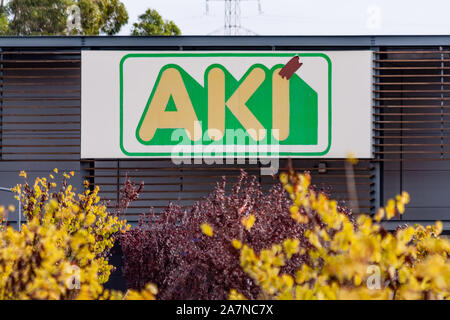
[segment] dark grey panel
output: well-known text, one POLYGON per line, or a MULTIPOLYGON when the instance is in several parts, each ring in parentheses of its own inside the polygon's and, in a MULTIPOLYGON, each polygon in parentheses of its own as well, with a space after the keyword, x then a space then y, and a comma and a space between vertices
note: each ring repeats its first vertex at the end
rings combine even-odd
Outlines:
MULTIPOLYGON (((426 207, 414 207, 408 206, 405 214, 402 220, 409 220, 424 221, 428 220, 433 221, 437 220, 446 221, 450 221, 450 209, 448 206, 444 207, 433 207, 428 203, 426 207)), ((431 223, 434 224, 434 222, 431 223)))
POLYGON ((393 198, 401 192, 401 188, 400 183, 401 182, 400 175, 400 171, 394 171, 388 170, 390 171, 384 171, 383 177, 384 195, 383 203, 385 204, 387 200, 393 198))
POLYGON ((406 212, 402 218, 406 220, 431 220, 435 219, 444 220, 450 220, 450 171, 432 171, 428 170, 426 171, 404 171, 403 176, 403 181, 404 189, 410 193, 411 201, 407 208, 406 212))

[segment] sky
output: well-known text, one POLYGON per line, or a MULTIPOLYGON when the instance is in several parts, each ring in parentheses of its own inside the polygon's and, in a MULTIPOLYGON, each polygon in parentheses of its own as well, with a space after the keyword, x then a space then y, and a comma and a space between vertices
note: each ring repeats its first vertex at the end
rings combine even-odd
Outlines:
MULTIPOLYGON (((255 34, 260 35, 381 35, 385 34, 398 35, 450 34, 450 0, 445 0, 300 0, 260 0, 262 12, 258 11, 258 0, 241 0, 241 25, 255 34)), ((183 35, 217 35, 224 34, 224 2, 220 0, 209 0, 209 11, 206 15, 206 0, 122 0, 125 4, 130 15, 129 23, 121 29, 120 35, 129 35, 133 24, 139 16, 148 8, 156 9, 165 19, 173 20, 180 28, 183 35)))

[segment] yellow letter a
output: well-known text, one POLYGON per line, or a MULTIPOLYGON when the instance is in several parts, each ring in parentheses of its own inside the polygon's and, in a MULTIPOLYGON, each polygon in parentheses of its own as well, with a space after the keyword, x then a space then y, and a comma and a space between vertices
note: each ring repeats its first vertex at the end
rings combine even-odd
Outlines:
POLYGON ((162 74, 158 85, 155 91, 139 131, 139 137, 145 141, 149 141, 153 139, 157 129, 161 128, 172 129, 184 128, 189 139, 194 140, 199 140, 202 136, 202 129, 196 115, 182 78, 178 70, 174 68, 168 68, 162 74), (171 95, 178 111, 165 111, 171 95))

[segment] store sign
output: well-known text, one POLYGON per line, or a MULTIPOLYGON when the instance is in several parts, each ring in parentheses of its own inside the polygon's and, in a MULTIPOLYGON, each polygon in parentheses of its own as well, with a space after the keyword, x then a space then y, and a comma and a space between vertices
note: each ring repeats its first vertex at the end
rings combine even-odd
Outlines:
POLYGON ((83 158, 170 157, 281 157, 317 157, 344 158, 351 151, 361 158, 371 158, 371 101, 372 53, 367 51, 289 52, 148 52, 84 51, 82 55, 82 145, 81 154, 83 158))

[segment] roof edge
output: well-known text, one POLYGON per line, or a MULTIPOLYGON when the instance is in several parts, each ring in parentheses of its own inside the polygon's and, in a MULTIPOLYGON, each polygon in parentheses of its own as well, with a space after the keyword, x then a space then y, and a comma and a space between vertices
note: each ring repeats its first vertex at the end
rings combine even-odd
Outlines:
POLYGON ((186 46, 191 47, 231 47, 235 46, 250 47, 302 46, 309 47, 325 46, 330 47, 352 46, 357 47, 398 46, 450 46, 450 35, 381 35, 377 36, 357 35, 330 36, 324 35, 316 36, 152 36, 148 37, 132 36, 27 36, 29 37, 8 36, 0 37, 0 47, 77 47, 86 48, 107 47, 111 48, 130 47, 182 47, 186 46))

